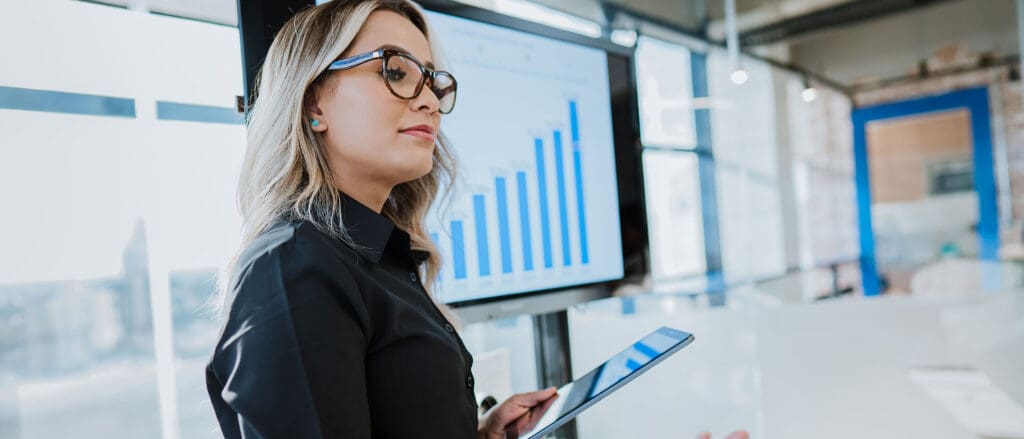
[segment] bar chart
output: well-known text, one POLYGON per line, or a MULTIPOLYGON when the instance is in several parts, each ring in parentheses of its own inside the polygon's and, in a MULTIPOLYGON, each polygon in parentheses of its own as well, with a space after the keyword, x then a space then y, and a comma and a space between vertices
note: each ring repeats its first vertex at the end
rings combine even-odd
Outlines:
POLYGON ((591 283, 622 277, 622 258, 606 55, 602 51, 439 14, 431 14, 432 23, 445 42, 449 68, 459 79, 458 109, 443 119, 441 129, 451 141, 458 161, 457 178, 447 205, 433 210, 428 227, 444 261, 438 283, 439 298, 449 303, 591 283))
MULTIPOLYGON (((529 272, 534 270, 533 257, 533 240, 530 221, 530 200, 535 197, 538 201, 541 229, 540 243, 543 256, 543 268, 553 268, 552 212, 548 212, 549 190, 547 183, 545 140, 537 137, 534 141, 535 167, 531 174, 536 180, 538 191, 532 195, 527 189, 528 170, 514 170, 518 207, 519 241, 521 260, 513 262, 510 223, 509 192, 507 176, 494 177, 494 196, 498 229, 501 273, 512 273, 514 269, 529 272)), ((569 109, 572 122, 573 162, 571 169, 564 164, 560 132, 556 130, 552 133, 554 168, 557 183, 555 193, 558 209, 554 214, 558 224, 560 261, 561 266, 572 266, 576 255, 576 263, 588 265, 589 261, 585 203, 583 193, 583 181, 578 129, 575 122, 576 103, 570 100, 569 109), (575 211, 571 213, 567 205, 566 174, 571 174, 575 183, 575 211), (576 221, 578 248, 574 248, 569 226, 571 221, 576 221)), ((472 195, 473 205, 473 225, 475 232, 478 275, 482 277, 491 275, 490 244, 488 234, 488 216, 486 199, 490 194, 478 193, 472 195)), ((455 279, 465 279, 468 275, 465 256, 467 251, 463 237, 464 224, 462 220, 450 220, 449 225, 452 242, 452 260, 455 279)), ((439 234, 435 232, 431 234, 437 242, 439 234)))

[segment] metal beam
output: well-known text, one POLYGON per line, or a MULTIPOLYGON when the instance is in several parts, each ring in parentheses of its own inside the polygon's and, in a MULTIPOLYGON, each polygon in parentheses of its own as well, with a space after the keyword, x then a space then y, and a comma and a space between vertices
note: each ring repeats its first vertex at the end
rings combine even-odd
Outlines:
MULTIPOLYGON (((710 46, 725 48, 724 42, 710 40, 701 32, 681 27, 675 24, 660 18, 647 15, 637 10, 605 2, 603 6, 610 21, 614 21, 616 14, 623 14, 638 20, 706 43, 710 46)), ((843 94, 850 97, 850 88, 846 85, 820 74, 815 73, 795 65, 778 61, 774 59, 741 49, 745 45, 741 44, 740 52, 745 56, 768 64, 776 68, 804 76, 843 94)))
POLYGON ((800 35, 841 26, 845 26, 940 3, 946 2, 951 0, 857 0, 790 18, 762 27, 742 32, 740 36, 741 45, 747 47, 774 43, 800 35))

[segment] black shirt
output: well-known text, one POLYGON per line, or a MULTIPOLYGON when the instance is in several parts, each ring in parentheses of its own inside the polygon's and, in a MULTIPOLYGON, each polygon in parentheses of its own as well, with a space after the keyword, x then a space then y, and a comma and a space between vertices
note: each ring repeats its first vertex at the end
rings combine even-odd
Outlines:
POLYGON ((244 250, 227 321, 206 371, 207 389, 225 438, 476 438, 477 410, 471 366, 473 359, 455 330, 431 301, 420 282, 417 267, 430 253, 410 249, 409 235, 384 217, 343 194, 343 220, 356 246, 351 246, 318 230, 307 221, 283 222, 264 233, 244 250))

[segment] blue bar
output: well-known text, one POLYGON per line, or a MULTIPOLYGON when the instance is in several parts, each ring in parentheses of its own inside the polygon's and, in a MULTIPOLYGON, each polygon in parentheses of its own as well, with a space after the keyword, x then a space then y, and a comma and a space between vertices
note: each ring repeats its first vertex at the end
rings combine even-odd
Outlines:
POLYGON ((135 99, 75 93, 4 86, 0 86, 0 109, 76 114, 132 118, 136 117, 135 99))
POLYGON ((543 146, 543 141, 538 138, 535 141, 535 147, 537 167, 538 185, 540 208, 540 214, 543 250, 544 264, 545 268, 549 268, 553 267, 549 220, 547 190, 545 164, 543 146))
POLYGON ((475 194, 473 196, 475 215, 476 234, 477 244, 477 251, 479 266, 479 276, 487 276, 490 274, 489 254, 486 218, 484 199, 483 195, 475 194))
POLYGON ((587 234, 586 229, 586 220, 583 190, 582 171, 577 111, 576 102, 570 100, 570 119, 574 164, 577 207, 579 219, 579 230, 581 250, 581 262, 585 264, 589 263, 587 234))
POLYGON ((532 253, 531 234, 529 215, 528 198, 526 183, 526 172, 520 171, 516 174, 518 187, 520 218, 524 264, 524 271, 532 271, 533 267, 532 253))
POLYGON ((463 232, 463 226, 462 221, 451 221, 451 230, 453 245, 453 251, 452 249, 454 267, 453 268, 455 279, 466 279, 466 271, 464 247, 463 232))
POLYGON ((561 132, 555 129, 553 133, 555 154, 556 179, 558 195, 558 199, 560 220, 563 263, 566 267, 571 265, 571 253, 569 241, 568 219, 564 170, 564 161, 562 157, 562 145, 561 132))
POLYGON ((573 150, 578 152, 579 148, 579 132, 578 127, 577 106, 575 101, 569 101, 570 120, 571 132, 571 137, 573 145, 573 150))
POLYGON ((496 177, 495 181, 499 226, 500 244, 502 267, 502 273, 512 273, 511 248, 509 234, 509 224, 507 203, 506 190, 506 181, 504 177, 496 177))
POLYGON ((156 101, 157 119, 162 120, 167 120, 197 122, 244 125, 244 116, 233 108, 181 103, 165 101, 156 101))

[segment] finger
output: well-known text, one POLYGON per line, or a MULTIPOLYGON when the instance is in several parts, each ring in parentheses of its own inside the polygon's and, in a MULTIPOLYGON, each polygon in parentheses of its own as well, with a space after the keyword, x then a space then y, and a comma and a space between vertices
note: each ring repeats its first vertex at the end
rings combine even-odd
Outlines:
POLYGON ((556 393, 533 408, 530 412, 531 416, 539 418, 545 414, 551 406, 560 396, 560 395, 556 393))
POLYGON ((527 418, 529 408, 509 400, 498 407, 498 410, 493 414, 495 423, 504 426, 521 423, 523 418, 527 418))
POLYGON ((516 422, 516 431, 520 434, 522 434, 535 429, 544 417, 544 414, 558 398, 558 394, 556 393, 543 402, 532 408, 516 422))
POLYGON ((735 432, 734 432, 727 436, 726 439, 749 439, 749 435, 746 431, 740 430, 735 432))
POLYGON ((531 421, 531 417, 529 415, 530 409, 557 394, 557 389, 553 387, 534 392, 514 395, 492 410, 493 423, 500 425, 507 426, 511 425, 515 427, 517 431, 524 431, 519 427, 531 421))
POLYGON ((711 434, 708 432, 702 432, 697 435, 697 439, 711 439, 711 434))
POLYGON ((534 429, 543 416, 549 409, 554 402, 559 396, 556 392, 555 394, 529 411, 528 416, 523 416, 528 419, 526 423, 519 431, 521 433, 532 430, 534 429))
POLYGON ((534 406, 546 400, 558 392, 555 387, 550 387, 538 391, 514 395, 510 398, 517 404, 529 408, 534 406))

